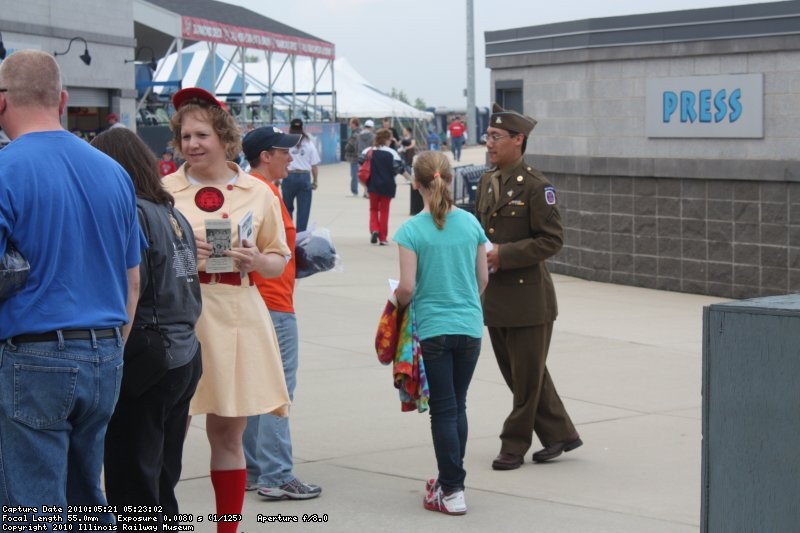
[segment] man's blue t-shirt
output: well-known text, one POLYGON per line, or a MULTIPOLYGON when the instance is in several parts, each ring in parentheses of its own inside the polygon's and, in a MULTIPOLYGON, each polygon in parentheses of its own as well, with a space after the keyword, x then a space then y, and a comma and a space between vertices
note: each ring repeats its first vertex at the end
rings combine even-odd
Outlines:
POLYGON ((476 275, 477 246, 487 241, 483 229, 473 215, 461 209, 449 211, 443 230, 437 228, 430 213, 422 212, 407 220, 394 234, 394 242, 416 253, 417 259, 416 283, 413 298, 418 333, 420 340, 440 335, 464 335, 479 339, 483 334, 483 317, 476 275))
POLYGON ((29 261, 31 270, 26 286, 19 292, 0 304, 0 339, 61 329, 105 328, 119 326, 127 322, 126 302, 128 285, 127 270, 140 264, 140 250, 146 243, 139 228, 133 184, 124 169, 112 159, 68 131, 32 132, 21 136, 0 150, 0 254, 4 253, 8 242, 12 242, 29 261))

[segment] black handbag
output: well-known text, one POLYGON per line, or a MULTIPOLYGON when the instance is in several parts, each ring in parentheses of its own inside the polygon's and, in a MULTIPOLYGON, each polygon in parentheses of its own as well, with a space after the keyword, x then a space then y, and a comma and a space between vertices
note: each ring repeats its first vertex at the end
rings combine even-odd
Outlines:
POLYGON ((169 363, 170 357, 168 351, 170 343, 159 326, 157 309, 158 305, 157 296, 153 277, 151 249, 153 244, 147 219, 143 211, 139 208, 145 227, 145 231, 149 245, 147 250, 149 282, 153 300, 153 310, 152 323, 133 327, 129 335, 124 348, 124 362, 121 389, 121 393, 129 398, 137 398, 149 389, 163 377, 169 369, 169 363))

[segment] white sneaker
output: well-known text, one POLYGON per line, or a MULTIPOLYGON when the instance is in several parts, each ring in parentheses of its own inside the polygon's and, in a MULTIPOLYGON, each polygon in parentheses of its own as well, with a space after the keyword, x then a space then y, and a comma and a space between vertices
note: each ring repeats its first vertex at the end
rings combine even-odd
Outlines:
POLYGON ((423 500, 423 504, 426 509, 440 512, 451 515, 462 515, 466 513, 467 509, 465 501, 464 490, 459 490, 455 491, 448 495, 445 495, 441 487, 438 483, 433 486, 423 500))

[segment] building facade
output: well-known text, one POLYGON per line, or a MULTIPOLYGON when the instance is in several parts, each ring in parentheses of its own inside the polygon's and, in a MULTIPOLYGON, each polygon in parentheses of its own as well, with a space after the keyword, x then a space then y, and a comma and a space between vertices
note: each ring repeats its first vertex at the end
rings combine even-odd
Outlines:
POLYGON ((63 118, 64 127, 88 137, 108 127, 106 116, 114 112, 126 126, 135 127, 136 96, 133 65, 125 59, 132 59, 135 46, 132 0, 109 2, 101 0, 82 0, 78 2, 53 2, 45 0, 0 0, 0 31, 5 48, 9 54, 18 49, 36 49, 59 54, 55 57, 61 67, 63 83, 69 94, 68 108, 63 118), (90 58, 89 65, 82 57, 90 58))
POLYGON ((770 3, 585 20, 486 33, 486 63, 492 71, 492 88, 497 102, 540 120, 528 143, 526 158, 551 179, 558 190, 566 237, 565 248, 551 261, 553 271, 592 280, 737 298, 785 293, 800 290, 800 127, 800 1, 770 3))

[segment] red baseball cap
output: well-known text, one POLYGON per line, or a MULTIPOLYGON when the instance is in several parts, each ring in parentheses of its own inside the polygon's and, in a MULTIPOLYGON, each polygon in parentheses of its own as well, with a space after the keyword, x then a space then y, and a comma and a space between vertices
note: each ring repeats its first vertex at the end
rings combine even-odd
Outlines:
POLYGON ((227 112, 229 111, 226 105, 217 99, 209 92, 199 87, 192 87, 179 90, 172 97, 173 104, 176 110, 177 110, 188 101, 193 100, 200 100, 220 107, 227 112))

